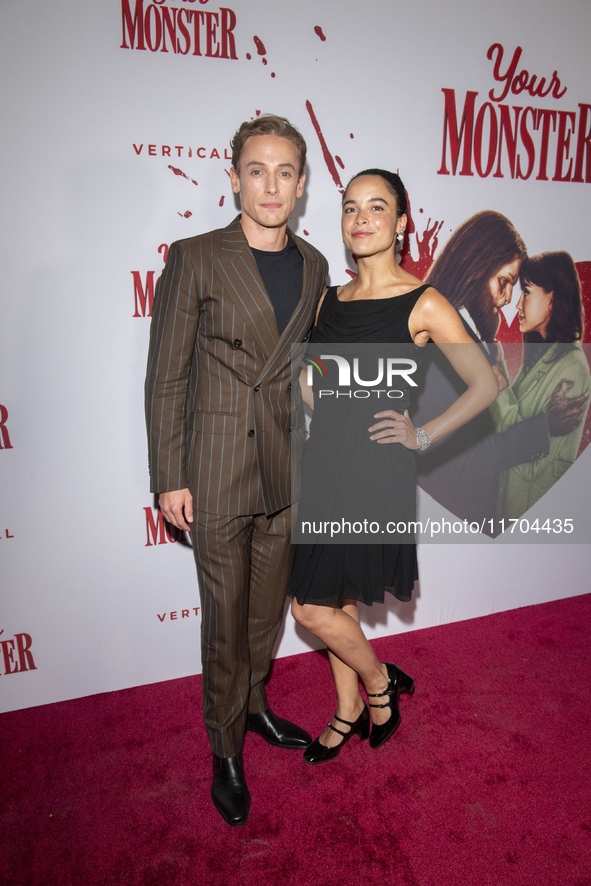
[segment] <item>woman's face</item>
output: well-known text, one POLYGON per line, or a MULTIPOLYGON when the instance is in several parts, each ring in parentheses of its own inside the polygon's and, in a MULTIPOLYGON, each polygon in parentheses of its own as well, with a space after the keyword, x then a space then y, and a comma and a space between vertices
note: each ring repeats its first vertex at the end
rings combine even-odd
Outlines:
POLYGON ((525 280, 523 291, 517 305, 521 334, 536 331, 545 339, 547 327, 551 317, 553 293, 548 291, 525 280))
POLYGON ((398 218, 396 199, 381 176, 368 176, 357 177, 348 187, 344 198, 342 210, 342 235, 345 246, 359 257, 363 257, 390 250, 394 247, 397 234, 405 230, 407 219, 406 214, 398 218))
POLYGON ((513 289, 518 279, 521 262, 521 260, 517 255, 511 262, 503 266, 489 281, 489 290, 492 298, 495 314, 503 307, 511 302, 513 289))

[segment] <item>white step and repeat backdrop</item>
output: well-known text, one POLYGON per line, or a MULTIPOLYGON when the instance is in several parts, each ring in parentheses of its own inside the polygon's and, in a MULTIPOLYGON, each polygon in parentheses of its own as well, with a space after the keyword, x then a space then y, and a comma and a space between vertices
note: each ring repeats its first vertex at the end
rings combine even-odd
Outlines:
MULTIPOLYGON (((190 546, 160 521, 149 491, 142 397, 151 301, 171 241, 227 224, 238 211, 229 180, 229 139, 241 121, 269 111, 287 116, 303 131, 309 146, 308 182, 292 226, 328 255, 333 282, 346 282, 353 268, 339 240, 340 188, 358 169, 376 165, 400 171, 410 195, 414 228, 407 265, 423 275, 455 227, 478 210, 495 209, 510 217, 532 253, 567 248, 588 284, 590 267, 591 63, 588 50, 591 10, 588 0, 481 0, 378 0, 364 5, 352 0, 227 0, 229 7, 212 0, 1 0, 0 21, 2 80, 2 264, 0 379, 0 576, 0 692, 3 711, 199 673, 200 604, 190 546)), ((391 604, 365 613, 369 636, 382 636, 585 592, 588 545, 506 545, 501 539, 482 544, 420 545, 421 590, 412 605, 391 604)), ((312 648, 288 616, 277 650, 279 657, 312 648)), ((588 480, 589 451, 563 477, 574 499, 588 480)), ((500 334, 507 340, 519 339, 514 297, 500 334)))

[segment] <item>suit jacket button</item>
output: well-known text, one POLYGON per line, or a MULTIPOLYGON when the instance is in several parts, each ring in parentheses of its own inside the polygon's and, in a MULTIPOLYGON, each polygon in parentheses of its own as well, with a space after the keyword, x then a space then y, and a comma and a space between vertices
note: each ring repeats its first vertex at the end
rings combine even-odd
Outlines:
POLYGON ((250 437, 254 437, 255 433, 256 432, 252 429, 248 431, 248 436, 250 437))
POLYGON ((243 344, 242 339, 238 338, 236 338, 233 343, 235 348, 240 348, 242 345, 243 344))
POLYGON ((258 385, 254 387, 254 392, 259 392, 260 390, 260 385, 259 387, 258 385))

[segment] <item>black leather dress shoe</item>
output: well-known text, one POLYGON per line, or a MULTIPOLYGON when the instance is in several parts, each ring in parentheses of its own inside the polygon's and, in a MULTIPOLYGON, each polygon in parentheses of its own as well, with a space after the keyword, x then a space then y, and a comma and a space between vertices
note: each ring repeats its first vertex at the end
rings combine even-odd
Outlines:
POLYGON ((256 714, 248 714, 246 722, 246 730, 260 734, 270 745, 284 748, 304 750, 312 741, 312 737, 304 730, 298 726, 274 714, 271 710, 256 714))
POLYGON ((214 804, 226 822, 232 826, 238 826, 246 823, 248 819, 250 810, 250 795, 245 781, 242 758, 241 754, 229 758, 219 757, 213 754, 213 781, 211 791, 211 797, 214 804))

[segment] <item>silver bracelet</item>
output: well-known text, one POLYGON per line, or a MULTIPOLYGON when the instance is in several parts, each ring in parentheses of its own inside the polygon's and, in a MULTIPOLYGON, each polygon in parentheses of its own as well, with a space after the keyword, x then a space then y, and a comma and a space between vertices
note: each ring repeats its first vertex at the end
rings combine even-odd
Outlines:
POLYGON ((418 427, 416 430, 416 438, 418 447, 420 451, 426 450, 430 446, 431 442, 431 438, 429 434, 422 428, 418 427))

